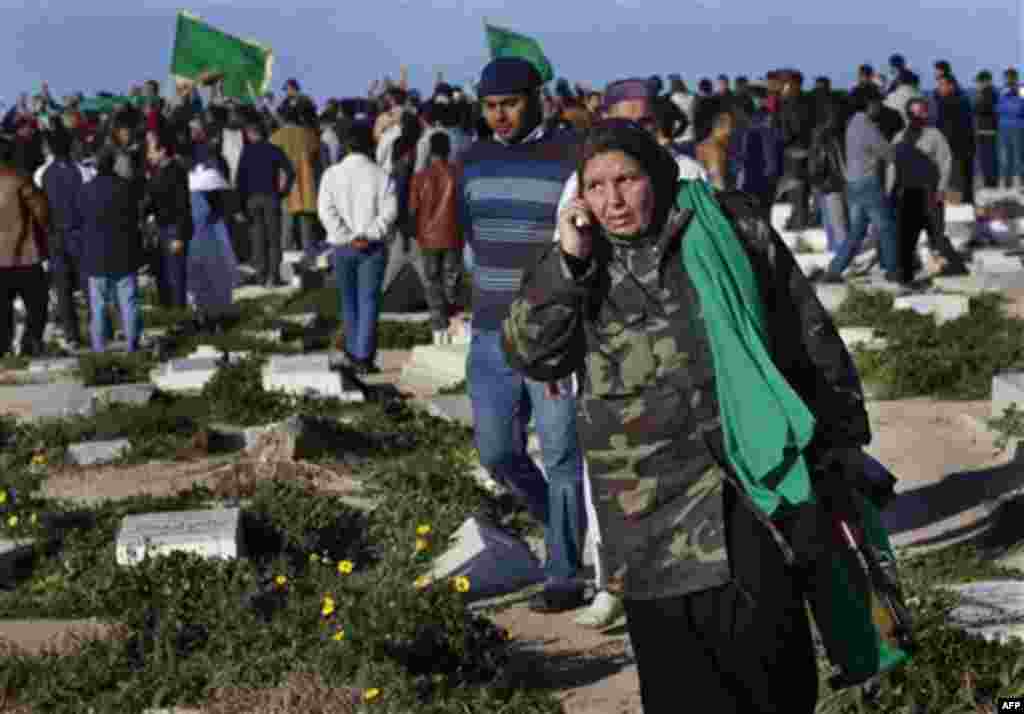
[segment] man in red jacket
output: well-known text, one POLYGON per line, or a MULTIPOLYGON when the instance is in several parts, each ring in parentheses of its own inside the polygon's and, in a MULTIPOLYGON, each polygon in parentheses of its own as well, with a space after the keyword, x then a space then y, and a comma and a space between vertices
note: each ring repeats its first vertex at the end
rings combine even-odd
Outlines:
POLYGON ((446 132, 436 132, 430 138, 430 163, 425 169, 415 174, 410 187, 409 205, 410 215, 415 223, 417 241, 422 254, 427 302, 431 312, 435 344, 449 342, 448 329, 451 308, 455 303, 459 276, 461 236, 457 210, 457 179, 453 168, 449 161, 451 142, 446 132))

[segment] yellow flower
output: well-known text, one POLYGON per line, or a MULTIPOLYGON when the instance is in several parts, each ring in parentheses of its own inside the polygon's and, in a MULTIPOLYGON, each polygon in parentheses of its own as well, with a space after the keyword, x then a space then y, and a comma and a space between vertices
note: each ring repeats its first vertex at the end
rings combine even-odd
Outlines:
POLYGON ((415 549, 417 553, 421 552, 429 548, 429 544, 427 540, 423 538, 417 538, 416 540, 415 549))
POLYGON ((9 527, 13 528, 18 525, 19 519, 17 515, 13 515, 9 517, 7 522, 9 527))
POLYGON ((5 504, 6 504, 7 500, 8 500, 8 496, 6 491, 0 491, 0 505, 5 504))
POLYGON ((372 701, 380 696, 381 692, 380 688, 370 688, 364 691, 363 696, 364 701, 368 702, 372 701))
POLYGON ((464 593, 468 592, 470 589, 470 581, 467 577, 463 576, 459 576, 453 579, 453 585, 457 592, 464 593))
POLYGON ((416 532, 417 536, 425 536, 429 535, 432 531, 430 524, 422 524, 417 527, 416 532))
POLYGON ((329 595, 324 597, 322 608, 322 615, 326 617, 331 615, 335 610, 335 602, 333 598, 329 595))
POLYGON ((314 564, 319 562, 320 561, 320 557, 319 555, 315 553, 311 553, 309 557, 309 561, 314 564))
POLYGON ((340 574, 346 575, 352 573, 354 569, 354 565, 351 561, 347 560, 342 560, 337 564, 337 569, 340 574))
POLYGON ((431 581, 430 577, 426 575, 422 575, 414 581, 414 587, 417 589, 424 589, 429 585, 431 581))
POLYGON ((345 637, 345 630, 339 628, 335 633, 332 638, 335 641, 342 641, 345 637))
POLYGON ((284 575, 278 575, 275 579, 276 586, 283 587, 288 583, 288 578, 284 575))
POLYGON ((47 461, 47 456, 43 453, 39 453, 32 457, 32 464, 40 466, 42 465, 46 465, 47 461))

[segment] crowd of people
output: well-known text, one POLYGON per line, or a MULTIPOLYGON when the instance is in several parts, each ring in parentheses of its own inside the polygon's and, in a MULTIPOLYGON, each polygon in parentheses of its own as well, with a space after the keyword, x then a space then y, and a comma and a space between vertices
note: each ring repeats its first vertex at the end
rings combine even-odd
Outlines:
MULTIPOLYGON (((40 353, 51 289, 66 344, 81 349, 76 292, 88 303, 90 349, 102 352, 111 334, 107 307, 118 304, 129 351, 138 348, 142 328, 137 275, 145 266, 155 278, 163 306, 194 309, 194 319, 213 330, 227 317, 245 263, 252 282, 279 287, 283 249, 301 251, 300 272, 328 257, 338 286, 344 357, 355 371, 374 372, 381 287, 394 240, 417 240, 435 340, 444 343, 466 279, 471 285, 471 337, 466 375, 481 463, 546 528, 546 583, 530 604, 539 613, 583 608, 582 532, 593 528, 598 595, 577 622, 602 627, 625 611, 638 661, 645 712, 674 711, 679 670, 689 672, 688 687, 714 711, 813 712, 818 683, 799 570, 816 558, 801 540, 816 523, 810 489, 836 490, 824 474, 845 471, 858 482, 860 449, 870 438, 862 391, 851 359, 812 287, 813 280, 841 281, 873 225, 886 280, 914 285, 918 236, 924 231, 947 273, 965 270, 942 231, 944 201, 973 201, 976 166, 985 187, 1024 181, 1024 99, 1012 69, 999 90, 984 71, 971 101, 945 61, 935 63, 937 90, 929 95, 900 56, 891 57, 891 83, 865 65, 850 91, 835 91, 825 77, 806 90, 801 72, 782 68, 759 80, 701 79, 694 95, 679 75, 621 79, 597 92, 559 79, 551 92, 529 61, 505 57, 489 62, 473 88, 438 82, 427 99, 401 81, 374 83, 367 96, 316 103, 289 79, 281 103, 225 99, 216 74, 178 83, 170 100, 149 80, 107 113, 82 112, 80 97, 25 96, 3 119, 0 157, 0 357, 13 350, 13 299, 20 296, 28 313, 21 354, 40 353), (828 270, 807 279, 770 224, 772 206, 782 198, 792 204, 788 230, 824 223, 835 257, 828 270), (527 426, 535 419, 544 470, 527 454, 527 426), (676 657, 665 658, 659 641, 671 627, 676 657)), ((891 483, 863 488, 880 505, 891 493, 891 483)))

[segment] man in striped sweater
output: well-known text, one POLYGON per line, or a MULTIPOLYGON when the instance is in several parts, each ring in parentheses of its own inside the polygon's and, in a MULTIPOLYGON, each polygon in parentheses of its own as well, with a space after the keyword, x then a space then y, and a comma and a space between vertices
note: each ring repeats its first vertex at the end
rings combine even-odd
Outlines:
POLYGON ((562 186, 575 170, 580 138, 575 133, 549 130, 542 124, 541 76, 531 64, 518 58, 497 58, 484 68, 478 90, 485 119, 494 137, 474 144, 461 157, 459 196, 462 228, 474 256, 472 340, 466 370, 473 409, 476 440, 482 464, 496 480, 511 489, 525 502, 533 516, 544 524, 548 555, 545 588, 531 603, 532 610, 557 613, 583 605, 583 587, 576 577, 580 561, 582 524, 582 465, 576 430, 576 402, 571 384, 549 385, 525 378, 507 363, 501 344, 501 326, 520 287, 523 274, 537 264, 542 253, 550 248, 562 186), (534 416, 544 464, 544 474, 527 452, 527 425, 534 416))

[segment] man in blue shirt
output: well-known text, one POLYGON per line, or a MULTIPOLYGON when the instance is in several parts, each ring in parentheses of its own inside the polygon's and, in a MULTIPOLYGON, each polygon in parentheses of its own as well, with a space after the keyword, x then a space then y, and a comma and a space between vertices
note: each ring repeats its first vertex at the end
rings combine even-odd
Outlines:
POLYGON ((582 522, 582 464, 576 429, 576 401, 571 384, 550 385, 525 378, 508 364, 501 343, 501 326, 520 287, 523 274, 537 264, 542 253, 549 249, 556 224, 556 210, 564 182, 575 172, 579 140, 573 132, 548 130, 542 122, 541 75, 530 63, 518 58, 497 58, 483 69, 479 90, 484 118, 494 137, 473 144, 461 158, 459 189, 460 220, 473 261, 472 339, 466 368, 480 462, 493 476, 523 500, 536 520, 543 522, 548 553, 545 588, 530 604, 536 612, 561 612, 583 605, 583 587, 576 577, 580 562, 582 522), (527 452, 527 427, 532 416, 535 420, 547 478, 527 452))

